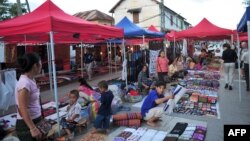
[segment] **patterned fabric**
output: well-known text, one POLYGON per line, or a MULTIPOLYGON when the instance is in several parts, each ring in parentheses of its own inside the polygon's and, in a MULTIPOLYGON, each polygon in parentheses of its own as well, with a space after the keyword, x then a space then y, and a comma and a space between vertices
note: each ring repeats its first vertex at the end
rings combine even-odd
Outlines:
POLYGON ((131 119, 129 120, 123 120, 115 121, 114 124, 118 126, 122 126, 135 127, 140 127, 141 125, 141 120, 139 119, 131 119))
POLYGON ((137 119, 142 119, 141 115, 142 114, 138 112, 136 113, 125 113, 113 115, 113 120, 115 121, 122 120, 137 119))

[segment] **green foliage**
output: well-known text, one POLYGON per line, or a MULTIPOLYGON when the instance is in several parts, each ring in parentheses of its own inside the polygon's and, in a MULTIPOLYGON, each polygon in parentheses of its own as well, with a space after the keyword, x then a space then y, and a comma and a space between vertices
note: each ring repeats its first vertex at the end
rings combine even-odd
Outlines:
MULTIPOLYGON (((9 0, 0 0, 0 21, 6 20, 17 16, 18 15, 17 12, 18 7, 17 3, 11 3, 7 1, 9 0)), ((25 13, 27 13, 26 4, 23 4, 22 2, 21 7, 23 15, 25 13)))

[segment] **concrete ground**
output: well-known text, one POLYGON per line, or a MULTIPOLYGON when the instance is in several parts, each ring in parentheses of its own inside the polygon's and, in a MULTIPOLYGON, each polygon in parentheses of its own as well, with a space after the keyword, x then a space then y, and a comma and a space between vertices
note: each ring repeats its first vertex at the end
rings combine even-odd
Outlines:
MULTIPOLYGON (((250 109, 249 111, 250 103, 250 92, 247 92, 245 88, 245 81, 240 81, 241 85, 242 97, 240 102, 239 95, 239 87, 238 83, 239 83, 237 75, 235 75, 234 85, 232 91, 226 90, 224 88, 225 82, 224 84, 223 78, 220 80, 221 84, 219 91, 219 106, 220 118, 209 117, 205 116, 194 116, 179 114, 175 114, 169 115, 177 122, 180 120, 185 122, 192 122, 207 125, 208 130, 206 137, 206 141, 223 141, 224 131, 223 127, 227 124, 250 124, 250 109)), ((103 80, 107 80, 120 77, 122 72, 118 72, 118 73, 110 75, 106 75, 98 76, 89 83, 94 86, 100 81, 103 80)), ((77 88, 80 85, 77 83, 74 83, 58 88, 58 95, 60 99, 63 95, 73 89, 77 88)), ((125 127, 119 127, 121 128, 114 127, 111 132, 107 138, 107 141, 112 141, 113 137, 117 136, 125 127)), ((41 93, 43 101, 54 100, 53 93, 49 90, 41 93)), ((167 122, 169 118, 163 118, 163 124, 160 123, 158 130, 167 130, 167 122)), ((87 130, 84 131, 77 135, 75 139, 77 141, 81 139, 88 130, 92 128, 91 123, 87 130)), ((136 108, 132 108, 131 111, 140 111, 140 109, 136 108)), ((146 127, 145 123, 143 123, 143 127, 146 127)))

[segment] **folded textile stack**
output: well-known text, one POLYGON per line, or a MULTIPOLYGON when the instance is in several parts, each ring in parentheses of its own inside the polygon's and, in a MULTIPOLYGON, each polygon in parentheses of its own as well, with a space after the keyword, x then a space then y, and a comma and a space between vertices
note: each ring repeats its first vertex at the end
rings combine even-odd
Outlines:
POLYGON ((168 134, 164 139, 163 141, 177 141, 179 136, 176 134, 168 134))
POLYGON ((220 84, 218 80, 189 80, 186 82, 188 86, 193 86, 191 85, 198 86, 204 86, 208 87, 217 88, 221 85, 220 84))
POLYGON ((163 141, 167 134, 167 132, 162 131, 158 131, 155 135, 151 141, 163 141))
POLYGON ((185 130, 181 135, 178 140, 179 141, 187 141, 191 139, 193 135, 196 128, 196 126, 194 125, 188 125, 185 130))
POLYGON ((151 141, 156 134, 157 132, 157 130, 149 129, 148 129, 142 137, 141 137, 139 141, 151 141))
POLYGON ((192 139, 194 140, 203 141, 205 140, 206 132, 207 132, 207 128, 203 126, 196 126, 196 128, 193 135, 192 139))
POLYGON ((130 128, 126 128, 125 130, 120 133, 120 134, 115 137, 114 137, 113 141, 126 141, 136 130, 137 129, 130 128))
POLYGON ((142 119, 141 114, 140 112, 135 112, 137 113, 124 113, 113 115, 113 120, 118 121, 116 120, 120 120, 135 119, 142 119))
POLYGON ((113 121, 115 125, 120 126, 136 127, 140 127, 141 126, 141 122, 142 116, 141 118, 141 113, 137 112, 138 113, 125 113, 113 115, 113 121))

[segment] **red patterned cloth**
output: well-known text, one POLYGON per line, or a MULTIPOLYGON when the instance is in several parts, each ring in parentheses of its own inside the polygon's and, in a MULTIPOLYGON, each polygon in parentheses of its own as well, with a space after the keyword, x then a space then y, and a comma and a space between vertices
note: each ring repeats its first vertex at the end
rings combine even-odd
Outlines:
POLYGON ((142 119, 141 114, 140 112, 135 112, 137 113, 125 113, 113 115, 113 119, 114 121, 121 120, 137 119, 142 119))
POLYGON ((131 119, 129 120, 124 120, 114 121, 114 124, 118 126, 122 126, 135 127, 140 127, 141 125, 141 120, 139 119, 131 119))

